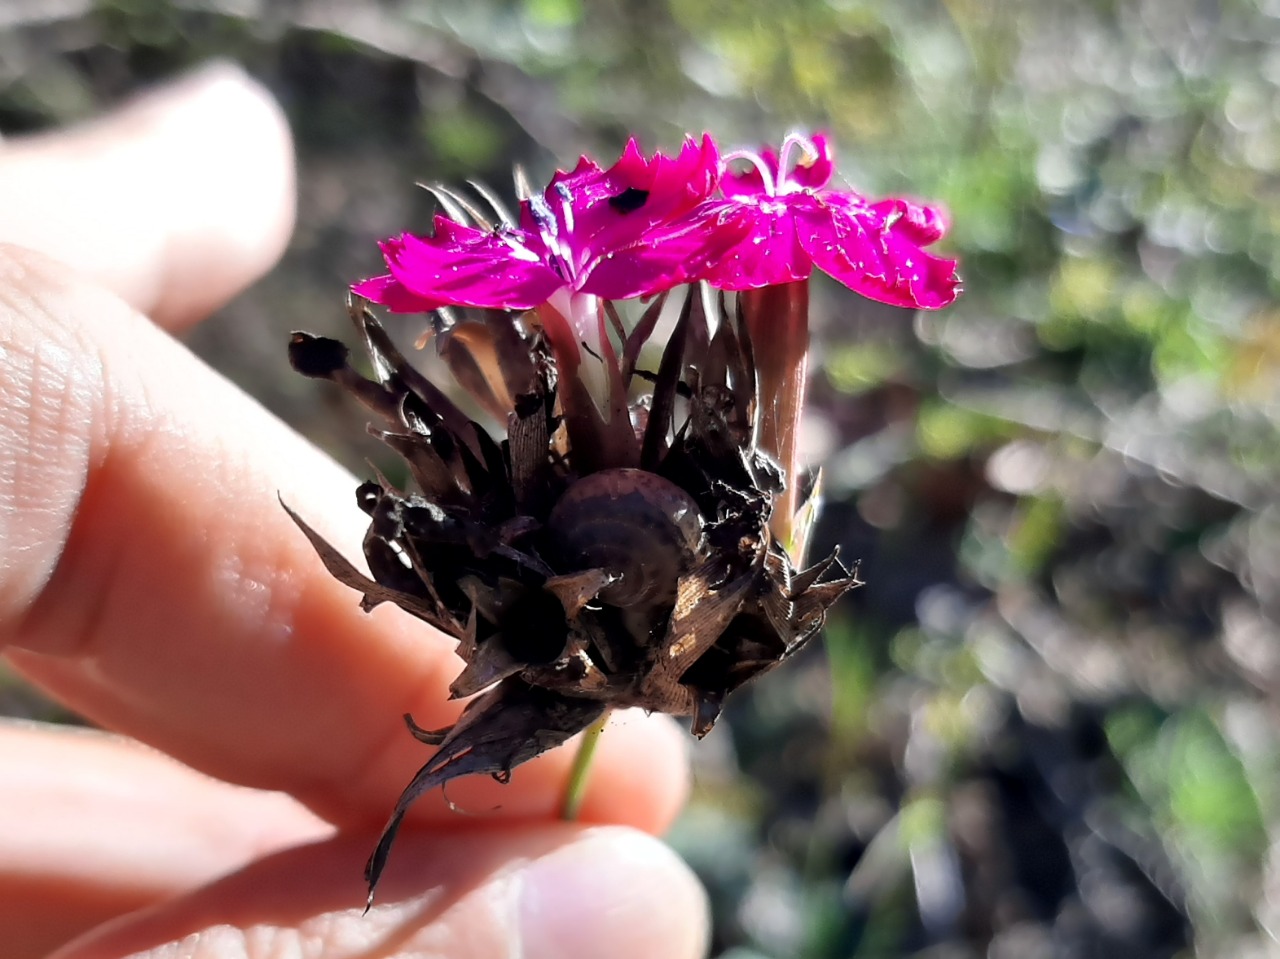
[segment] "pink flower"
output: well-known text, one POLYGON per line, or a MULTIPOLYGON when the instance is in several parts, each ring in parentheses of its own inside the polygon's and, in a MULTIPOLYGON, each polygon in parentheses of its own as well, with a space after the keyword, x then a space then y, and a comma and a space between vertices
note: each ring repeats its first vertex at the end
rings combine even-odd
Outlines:
POLYGON ((490 230, 465 225, 437 215, 432 236, 400 235, 381 244, 390 273, 354 284, 353 291, 398 312, 425 312, 443 305, 522 310, 540 306, 562 291, 618 300, 661 292, 685 282, 738 236, 730 230, 708 231, 687 215, 716 190, 721 162, 714 141, 706 134, 699 145, 689 138, 674 159, 658 152, 647 160, 632 138, 616 163, 606 171, 584 155, 572 172, 557 172, 544 192, 521 202, 518 225, 502 224, 490 230))
POLYGON ((725 172, 720 183, 726 199, 709 203, 726 231, 742 237, 698 275, 719 289, 739 291, 805 280, 816 267, 854 291, 873 300, 904 307, 937 309, 953 303, 960 290, 955 261, 937 257, 922 250, 945 235, 947 223, 941 211, 899 198, 873 202, 853 192, 825 189, 834 171, 828 142, 821 134, 808 139, 792 135, 784 141, 779 155, 767 150, 759 154, 742 152, 726 155, 725 161, 748 160, 752 167, 741 173, 725 172), (800 155, 790 170, 786 167, 792 152, 799 149, 800 155))

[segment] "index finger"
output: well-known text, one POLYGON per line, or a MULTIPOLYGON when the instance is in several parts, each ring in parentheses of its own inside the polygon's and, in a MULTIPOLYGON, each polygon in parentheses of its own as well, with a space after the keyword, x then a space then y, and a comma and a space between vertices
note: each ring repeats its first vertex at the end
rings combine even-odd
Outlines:
MULTIPOLYGON (((198 769, 233 782, 290 792, 331 821, 344 824, 378 821, 427 752, 405 732, 400 716, 409 711, 425 726, 448 725, 458 709, 445 698, 457 665, 451 643, 393 608, 361 613, 358 595, 333 581, 276 501, 277 493, 350 558, 358 557, 364 520, 354 504, 354 479, 126 305, 36 255, 0 248, 0 438, 0 617, 0 639, 19 668, 89 718, 159 747, 198 769)), ((604 739, 582 817, 658 830, 667 825, 683 795, 686 771, 671 726, 630 717, 604 739)), ((462 808, 524 818, 554 815, 569 757, 562 749, 517 770, 509 788, 485 780, 460 782, 449 797, 462 808)), ((441 816, 447 807, 438 795, 420 804, 415 817, 441 816)))

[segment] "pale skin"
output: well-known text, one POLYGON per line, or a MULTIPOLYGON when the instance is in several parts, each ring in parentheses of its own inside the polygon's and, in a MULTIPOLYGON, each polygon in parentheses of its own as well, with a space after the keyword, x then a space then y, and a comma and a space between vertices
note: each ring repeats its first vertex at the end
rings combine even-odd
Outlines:
MULTIPOLYGON (((453 721, 446 687, 459 668, 451 643, 394 608, 361 613, 356 595, 330 578, 276 501, 277 493, 350 557, 357 557, 365 519, 354 507, 352 477, 188 352, 174 337, 267 271, 286 245, 293 221, 293 159, 286 125, 270 97, 232 68, 221 67, 144 98, 93 124, 36 138, 0 140, 0 647, 9 666, 106 732, 0 722, 0 938, 7 958, 110 959, 127 956, 241 957, 590 957, 692 959, 705 950, 706 899, 688 869, 653 836, 669 826, 688 788, 682 736, 665 718, 622 714, 602 739, 578 823, 556 821, 573 743, 517 770, 509 786, 472 778, 449 788, 457 813, 437 793, 414 807, 368 917, 361 867, 397 794, 428 754, 401 723, 404 711, 432 729, 453 721)), ((334 277, 334 309, 341 309, 345 277, 334 277)))

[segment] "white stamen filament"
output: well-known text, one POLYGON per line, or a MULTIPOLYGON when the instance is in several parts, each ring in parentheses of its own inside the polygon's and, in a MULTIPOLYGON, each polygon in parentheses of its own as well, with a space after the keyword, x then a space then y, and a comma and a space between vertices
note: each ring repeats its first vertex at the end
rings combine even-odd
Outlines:
POLYGON ((575 227, 575 220, 571 193, 564 184, 558 184, 555 192, 559 198, 561 213, 560 222, 561 226, 554 244, 548 244, 549 249, 553 249, 570 274, 565 279, 574 286, 580 273, 580 263, 573 255, 573 244, 571 240, 575 227))
POLYGON ((781 145, 779 155, 777 193, 795 192, 805 189, 798 184, 788 183, 790 171, 802 166, 807 167, 812 165, 821 157, 811 138, 801 134, 793 133, 786 136, 781 145), (801 154, 795 159, 794 164, 790 163, 790 155, 798 148, 801 154))
POLYGON ((566 234, 571 234, 575 228, 575 224, 573 207, 569 196, 561 194, 561 204, 566 234))
POLYGON ((777 184, 767 165, 759 155, 751 151, 743 150, 736 150, 723 155, 722 162, 725 168, 734 160, 740 159, 749 162, 757 171, 760 175, 765 193, 769 196, 777 195, 777 184))

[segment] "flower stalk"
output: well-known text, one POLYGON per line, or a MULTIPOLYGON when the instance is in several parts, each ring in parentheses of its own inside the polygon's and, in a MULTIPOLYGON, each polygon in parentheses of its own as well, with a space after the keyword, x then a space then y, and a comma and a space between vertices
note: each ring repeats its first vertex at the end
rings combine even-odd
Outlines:
POLYGON ((607 710, 585 730, 576 752, 567 780, 561 808, 561 819, 568 821, 576 821, 585 797, 591 767, 595 753, 610 716, 607 710))
POLYGON ((781 466, 788 482, 775 503, 769 525, 775 539, 787 549, 794 564, 803 562, 804 544, 793 541, 793 524, 799 504, 801 466, 798 445, 798 434, 805 393, 809 343, 809 281, 793 281, 744 291, 739 294, 739 306, 755 356, 758 395, 763 398, 756 411, 755 443, 781 466))

